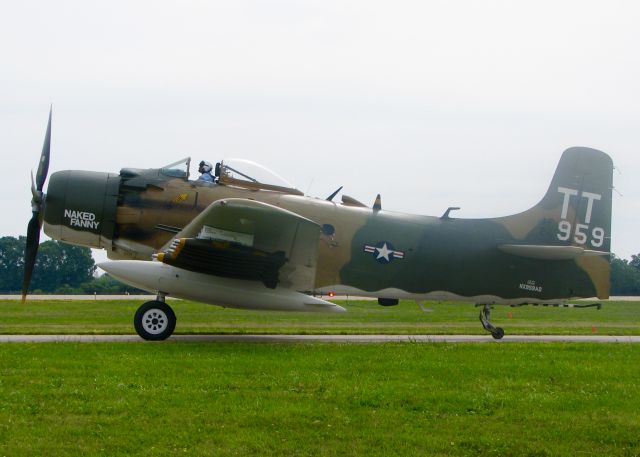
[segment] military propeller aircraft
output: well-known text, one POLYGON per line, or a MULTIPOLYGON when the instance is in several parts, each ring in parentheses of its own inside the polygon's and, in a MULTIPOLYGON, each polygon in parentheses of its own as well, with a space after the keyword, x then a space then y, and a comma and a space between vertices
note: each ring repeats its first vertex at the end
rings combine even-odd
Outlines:
POLYGON ((32 177, 32 218, 29 222, 22 294, 26 297, 36 257, 41 226, 50 238, 78 245, 105 249, 110 260, 98 265, 115 278, 158 295, 155 300, 142 304, 134 316, 134 328, 144 340, 165 340, 175 330, 176 318, 164 297, 173 296, 221 306, 251 309, 343 312, 343 308, 321 298, 336 293, 378 298, 379 305, 397 305, 399 299, 467 301, 481 307, 480 321, 496 340, 502 338, 505 332, 490 321, 492 305, 560 305, 571 299, 585 297, 608 298, 613 163, 608 155, 592 148, 574 147, 564 151, 546 194, 537 205, 519 214, 487 219, 464 219, 452 217, 450 207, 439 217, 402 214, 383 209, 379 195, 371 208, 344 194, 340 203, 333 201, 341 188, 325 199, 311 198, 252 162, 218 162, 213 182, 189 179, 190 158, 157 169, 122 168, 119 173, 67 170, 53 173, 44 194, 50 155, 51 111, 35 182, 32 177))

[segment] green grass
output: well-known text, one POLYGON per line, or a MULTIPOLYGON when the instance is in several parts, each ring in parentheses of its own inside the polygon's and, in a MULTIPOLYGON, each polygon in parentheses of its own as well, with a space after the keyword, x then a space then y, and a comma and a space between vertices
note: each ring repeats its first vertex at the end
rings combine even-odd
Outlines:
MULTIPOLYGON (((414 302, 404 301, 395 307, 381 307, 373 301, 357 301, 337 302, 348 309, 348 313, 319 313, 265 312, 228 309, 186 301, 169 301, 178 318, 176 334, 216 333, 221 334, 253 333, 257 334, 292 333, 313 334, 364 334, 368 333, 401 334, 485 334, 478 320, 479 309, 468 303, 427 303, 428 312, 424 312, 414 302)), ((0 334, 22 333, 29 334, 127 334, 134 333, 132 322, 133 316, 141 301, 31 301, 24 305, 16 301, 0 301, 0 334)), ((606 302, 601 310, 531 307, 511 308, 497 305, 492 314, 494 323, 505 328, 507 334, 592 334, 640 335, 640 302, 606 302)))
POLYGON ((157 344, 122 343, 2 344, 0 352, 0 456, 67 455, 314 455, 441 455, 526 456, 589 455, 631 456, 640 454, 640 350, 636 345, 614 344, 392 344, 352 345, 326 344, 214 344, 169 342, 157 344))

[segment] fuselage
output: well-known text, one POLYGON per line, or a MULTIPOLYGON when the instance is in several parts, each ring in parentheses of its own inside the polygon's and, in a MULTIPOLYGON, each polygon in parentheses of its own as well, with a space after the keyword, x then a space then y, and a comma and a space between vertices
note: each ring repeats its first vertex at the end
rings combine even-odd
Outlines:
MULTIPOLYGON (((539 260, 511 255, 498 249, 499 245, 534 241, 540 230, 540 218, 460 219, 410 215, 360 206, 346 199, 346 204, 284 192, 208 183, 159 175, 150 180, 144 178, 122 179, 116 175, 101 174, 105 184, 97 186, 96 195, 104 186, 107 195, 98 209, 71 203, 69 195, 64 202, 47 203, 47 209, 63 214, 62 218, 45 218, 45 231, 54 238, 85 245, 106 248, 110 259, 151 260, 178 232, 213 202, 230 198, 255 200, 288 210, 317 223, 321 228, 315 281, 312 293, 343 293, 378 297, 449 300, 465 299, 479 303, 552 303, 570 297, 604 296, 608 294, 608 279, 595 271, 604 268, 605 259, 595 258, 581 262, 573 260, 539 260)), ((57 186, 55 173, 49 186, 57 186)), ((552 216, 550 226, 558 225, 552 216)), ((83 198, 90 199, 89 190, 83 198)))
POLYGON ((314 293, 330 292, 381 297, 448 300, 465 299, 481 303, 500 303, 551 302, 570 297, 599 295, 587 272, 572 260, 546 261, 541 269, 541 261, 512 256, 499 251, 497 245, 521 240, 529 234, 520 227, 519 232, 500 219, 485 219, 475 220, 418 216, 343 204, 305 196, 177 179, 166 180, 162 188, 154 186, 147 189, 121 192, 121 199, 116 210, 114 241, 108 256, 112 258, 130 258, 149 260, 184 226, 213 202, 227 198, 241 198, 260 201, 289 210, 315 222, 323 228, 318 244, 318 257, 314 293), (592 285, 577 291, 575 284, 592 285))

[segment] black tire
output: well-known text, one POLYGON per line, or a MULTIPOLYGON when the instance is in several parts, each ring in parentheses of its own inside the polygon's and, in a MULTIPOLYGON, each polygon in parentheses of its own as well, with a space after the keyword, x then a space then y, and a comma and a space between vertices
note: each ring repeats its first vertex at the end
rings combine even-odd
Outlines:
POLYGON ((146 340, 158 341, 167 339, 174 331, 176 324, 176 318, 175 314, 170 306, 163 302, 157 301, 149 301, 140 306, 136 312, 134 318, 134 327, 139 336, 146 340))
POLYGON ((499 340, 503 338, 504 334, 504 330, 500 327, 496 327, 494 331, 493 333, 492 331, 492 337, 497 340, 499 340))
POLYGON ((390 306, 395 306, 399 304, 399 299, 391 298, 378 298, 378 304, 385 307, 390 306))

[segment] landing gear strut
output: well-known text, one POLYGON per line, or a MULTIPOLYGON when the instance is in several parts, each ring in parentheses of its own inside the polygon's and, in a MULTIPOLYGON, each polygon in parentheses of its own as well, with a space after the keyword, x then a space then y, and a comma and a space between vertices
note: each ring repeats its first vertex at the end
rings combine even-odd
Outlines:
POLYGON ((158 293, 156 300, 149 301, 140 306, 136 312, 134 318, 134 327, 139 336, 146 340, 163 340, 169 337, 173 333, 176 323, 176 317, 171 307, 165 303, 165 293, 158 293))
POLYGON ((498 340, 503 338, 504 334, 504 330, 500 327, 495 327, 490 321, 491 305, 485 304, 482 309, 479 316, 480 320, 484 329, 491 333, 492 337, 498 340))

